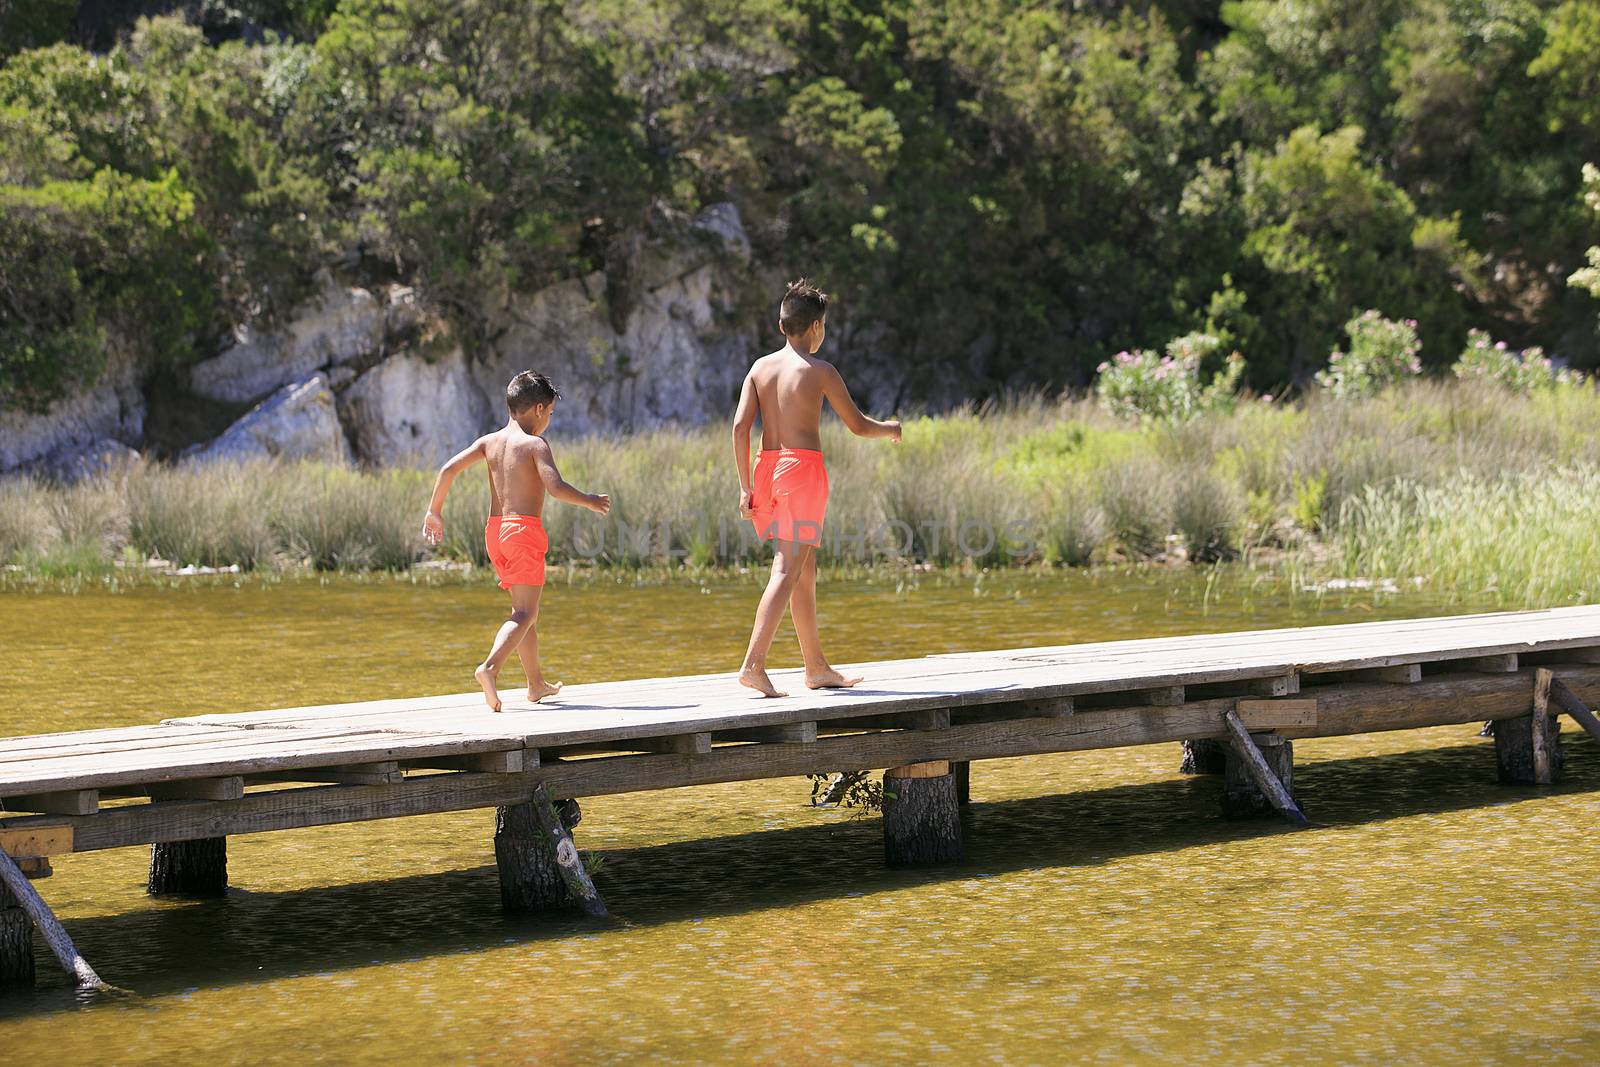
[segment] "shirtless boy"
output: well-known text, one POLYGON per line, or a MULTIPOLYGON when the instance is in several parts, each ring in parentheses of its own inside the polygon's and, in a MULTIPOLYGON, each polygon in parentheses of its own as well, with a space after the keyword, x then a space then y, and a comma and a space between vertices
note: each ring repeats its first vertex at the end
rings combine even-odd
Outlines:
POLYGON ((610 508, 610 496, 581 493, 562 479, 543 434, 549 425, 559 394, 547 377, 526 370, 513 377, 505 390, 509 417, 505 427, 481 437, 450 460, 440 470, 422 530, 429 543, 437 545, 443 537, 441 510, 454 478, 481 459, 488 465, 492 507, 485 531, 486 547, 501 587, 509 592, 513 611, 497 633, 489 655, 474 672, 488 706, 495 712, 502 711, 496 683, 499 669, 514 650, 518 653, 528 682, 527 700, 535 703, 559 691, 561 684, 545 682, 538 661, 537 622, 548 541, 540 519, 546 496, 606 515, 610 508))
POLYGON ((816 615, 816 549, 820 542, 829 489, 821 448, 819 427, 823 402, 827 401, 849 430, 858 436, 900 440, 901 428, 897 420, 881 421, 865 416, 854 403, 837 369, 814 355, 824 341, 828 296, 804 279, 790 285, 780 307, 779 325, 788 342, 779 350, 756 360, 744 380, 734 419, 733 448, 741 489, 740 514, 754 523, 759 537, 777 542, 770 580, 761 599, 739 682, 767 697, 781 697, 765 670, 767 655, 785 609, 789 608, 805 663, 805 684, 811 689, 852 687, 863 679, 844 676, 829 664, 821 648, 816 615), (752 472, 749 437, 758 415, 762 424, 762 448, 752 472))

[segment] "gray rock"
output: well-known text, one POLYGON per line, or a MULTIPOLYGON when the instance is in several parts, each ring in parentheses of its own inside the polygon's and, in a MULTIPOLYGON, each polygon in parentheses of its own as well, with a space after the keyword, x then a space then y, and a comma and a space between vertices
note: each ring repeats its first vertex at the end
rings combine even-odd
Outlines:
POLYGON ((749 245, 733 205, 718 205, 703 214, 691 233, 676 246, 645 248, 631 270, 640 283, 620 329, 615 329, 605 300, 606 278, 598 272, 529 294, 500 297, 504 305, 491 310, 496 339, 475 375, 485 397, 498 398, 510 376, 531 368, 550 375, 565 395, 554 421, 557 432, 581 434, 644 429, 671 423, 697 424, 727 417, 751 358, 782 343, 758 333, 739 306, 738 293, 745 282, 741 256, 748 256, 749 245), (742 266, 737 272, 726 269, 729 249, 742 266), (717 239, 709 242, 695 237, 701 230, 717 239))
POLYGON ((474 380, 463 353, 458 349, 431 363, 414 354, 393 356, 361 375, 342 396, 343 413, 360 461, 376 466, 437 466, 492 427, 497 421, 484 394, 474 380))
POLYGON ((138 460, 141 453, 121 442, 108 437, 86 443, 71 445, 52 453, 33 465, 35 471, 58 482, 70 484, 86 478, 97 477, 115 468, 138 460))
POLYGON ((194 462, 272 458, 289 460, 310 459, 350 463, 351 453, 337 414, 334 396, 324 375, 315 374, 308 378, 285 386, 237 421, 215 440, 186 452, 184 459, 194 462))
POLYGON ((29 467, 54 465, 57 457, 69 457, 84 450, 92 450, 107 440, 125 445, 137 444, 142 438, 146 408, 132 361, 113 356, 99 382, 86 392, 54 402, 44 414, 30 414, 13 410, 0 410, 0 472, 29 467))
POLYGON ((256 400, 319 369, 358 361, 380 353, 384 340, 385 310, 369 291, 364 289, 333 285, 281 329, 262 334, 246 324, 235 328, 235 344, 220 354, 193 366, 188 379, 192 391, 203 398, 238 403, 256 400))

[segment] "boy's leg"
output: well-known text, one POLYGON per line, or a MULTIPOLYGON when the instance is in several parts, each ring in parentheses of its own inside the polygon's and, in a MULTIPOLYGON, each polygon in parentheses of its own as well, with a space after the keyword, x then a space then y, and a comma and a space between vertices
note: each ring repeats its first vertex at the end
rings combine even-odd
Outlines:
POLYGON ((788 695, 776 690, 765 670, 766 657, 807 556, 814 552, 811 546, 782 540, 774 542, 776 551, 768 584, 761 598, 746 655, 739 677, 740 683, 771 697, 788 695))
POLYGON ((517 648, 536 616, 541 587, 528 585, 513 585, 510 591, 513 609, 507 621, 500 627, 488 657, 475 671, 475 677, 484 691, 485 701, 495 712, 502 710, 496 687, 497 675, 506 658, 517 648))
POLYGON ((536 595, 532 609, 532 621, 517 648, 517 653, 522 664, 528 686, 528 701, 537 702, 548 696, 553 695, 561 689, 562 683, 549 683, 544 680, 539 662, 537 625, 539 608, 539 599, 536 595))
POLYGON ((817 555, 814 549, 808 554, 791 596, 790 612, 805 663, 805 684, 810 688, 847 688, 862 682, 862 677, 848 677, 835 670, 828 662, 822 651, 818 627, 816 601, 817 555))

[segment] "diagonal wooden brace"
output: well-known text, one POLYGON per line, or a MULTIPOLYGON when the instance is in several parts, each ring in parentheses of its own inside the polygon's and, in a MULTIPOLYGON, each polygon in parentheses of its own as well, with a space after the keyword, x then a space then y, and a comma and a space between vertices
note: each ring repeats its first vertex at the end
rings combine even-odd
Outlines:
POLYGON ((1245 765, 1256 785, 1272 804, 1290 823, 1302 826, 1308 824, 1308 820, 1270 767, 1236 711, 1230 708, 1224 714, 1224 721, 1228 731, 1228 740, 1245 765))

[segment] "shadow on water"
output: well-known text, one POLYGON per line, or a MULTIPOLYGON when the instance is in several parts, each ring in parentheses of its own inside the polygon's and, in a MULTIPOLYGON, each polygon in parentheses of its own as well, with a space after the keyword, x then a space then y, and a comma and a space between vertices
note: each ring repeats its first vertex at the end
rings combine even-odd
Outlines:
MULTIPOLYGON (((1272 819, 1229 821, 1218 815, 1218 777, 1185 778, 985 803, 981 762, 973 770, 974 804, 965 814, 966 860, 953 868, 890 869, 883 866, 879 819, 869 818, 607 851, 598 883, 622 927, 636 927, 785 908, 829 898, 858 896, 1034 869, 1092 867, 1121 857, 1161 853, 1293 831, 1272 819)), ((233 889, 225 899, 80 919, 69 924, 79 948, 110 980, 139 992, 136 1002, 208 987, 259 982, 599 933, 608 928, 579 919, 518 919, 501 914, 495 868, 489 864, 471 869, 279 892, 233 889)), ((1307 833, 1600 789, 1600 746, 1568 739, 1566 781, 1555 787, 1496 786, 1493 746, 1481 744, 1301 763, 1295 769, 1296 795, 1314 822, 1307 833)), ((39 944, 40 990, 0 1004, 0 1019, 102 1003, 61 988, 54 962, 39 944)))

